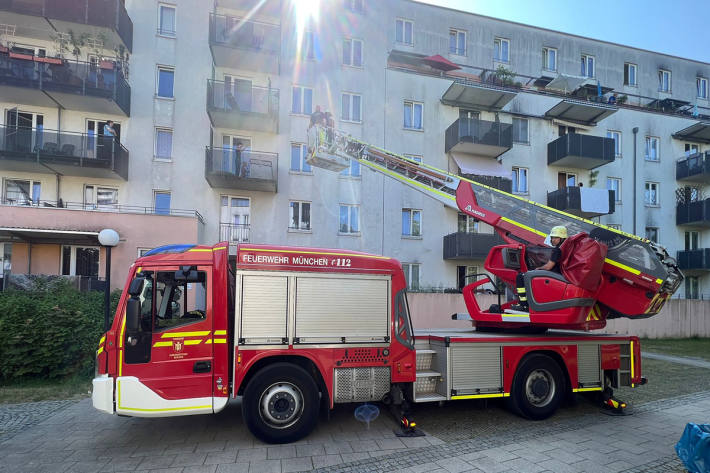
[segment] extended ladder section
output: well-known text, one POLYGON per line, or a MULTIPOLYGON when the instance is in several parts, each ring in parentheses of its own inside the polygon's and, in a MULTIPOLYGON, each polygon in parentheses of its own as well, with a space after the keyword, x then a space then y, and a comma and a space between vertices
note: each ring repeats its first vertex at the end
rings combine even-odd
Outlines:
POLYGON ((314 126, 308 129, 308 155, 306 160, 310 165, 338 172, 350 166, 350 160, 357 160, 362 165, 396 180, 431 197, 448 207, 456 209, 490 225, 509 243, 543 244, 550 229, 557 225, 565 225, 570 235, 585 232, 609 247, 602 274, 606 285, 599 293, 599 302, 611 308, 605 318, 624 317, 649 317, 659 312, 665 302, 679 287, 683 278, 674 259, 670 257, 664 248, 647 240, 543 205, 535 202, 479 183, 366 143, 341 131, 321 126, 314 126), (634 288, 633 295, 623 295, 630 288, 634 288), (625 284, 613 285, 620 281, 625 284))

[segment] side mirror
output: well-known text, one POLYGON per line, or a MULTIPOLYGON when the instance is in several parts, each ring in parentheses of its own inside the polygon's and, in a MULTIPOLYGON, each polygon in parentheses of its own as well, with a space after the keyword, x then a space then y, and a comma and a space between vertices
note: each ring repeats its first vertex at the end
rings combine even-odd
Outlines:
POLYGON ((135 277, 131 282, 129 286, 128 292, 130 296, 138 296, 141 294, 145 278, 141 277, 135 277))
POLYGON ((126 313, 126 327, 128 332, 137 332, 140 327, 140 300, 136 298, 131 297, 127 302, 126 313))
POLYGON ((178 281, 190 283, 195 282, 201 282, 201 279, 196 267, 197 266, 183 266, 175 272, 174 279, 178 281))

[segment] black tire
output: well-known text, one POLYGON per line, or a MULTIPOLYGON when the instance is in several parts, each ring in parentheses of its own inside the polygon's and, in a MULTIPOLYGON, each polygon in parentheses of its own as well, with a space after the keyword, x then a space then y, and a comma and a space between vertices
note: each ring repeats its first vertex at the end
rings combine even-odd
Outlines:
POLYGON ((513 411, 526 418, 533 420, 543 420, 553 415, 566 395, 566 384, 564 375, 559 365, 548 356, 540 354, 532 354, 524 359, 517 368, 512 387, 509 405, 513 411))
POLYGON ((318 388, 312 376, 300 366, 288 363, 275 363, 260 370, 252 377, 243 393, 242 406, 242 414, 246 424, 253 435, 267 443, 284 443, 296 441, 308 435, 316 426, 320 406, 318 388))

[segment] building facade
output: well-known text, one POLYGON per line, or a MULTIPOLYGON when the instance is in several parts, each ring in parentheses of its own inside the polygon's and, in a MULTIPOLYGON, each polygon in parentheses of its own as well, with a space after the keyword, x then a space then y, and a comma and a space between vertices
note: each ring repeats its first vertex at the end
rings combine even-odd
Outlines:
POLYGON ((332 113, 337 127, 362 140, 447 171, 460 173, 559 209, 653 239, 668 248, 688 277, 681 296, 694 297, 710 294, 710 201, 703 198, 710 170, 709 64, 405 0, 378 2, 367 0, 323 1, 310 17, 290 1, 213 0, 208 8, 199 0, 115 2, 98 21, 87 1, 83 14, 49 11, 54 2, 7 2, 0 14, 0 96, 2 202, 0 224, 6 272, 96 273, 103 266, 95 235, 102 226, 116 226, 122 239, 112 273, 114 285, 122 284, 127 265, 144 249, 164 243, 252 242, 351 249, 390 255, 402 261, 412 288, 460 288, 471 274, 481 271, 487 250, 498 241, 491 228, 456 213, 422 194, 355 164, 339 174, 307 165, 306 129, 317 106, 332 113), (114 132, 104 127, 112 119, 114 132))

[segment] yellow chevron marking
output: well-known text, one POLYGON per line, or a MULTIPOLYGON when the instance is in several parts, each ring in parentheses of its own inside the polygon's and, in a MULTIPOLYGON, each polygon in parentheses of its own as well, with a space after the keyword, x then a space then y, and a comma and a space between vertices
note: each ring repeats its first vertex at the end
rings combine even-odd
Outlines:
POLYGON ((195 331, 191 332, 171 332, 162 334, 161 338, 172 338, 193 337, 200 337, 205 336, 210 334, 210 331, 195 331))

